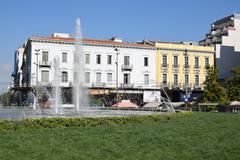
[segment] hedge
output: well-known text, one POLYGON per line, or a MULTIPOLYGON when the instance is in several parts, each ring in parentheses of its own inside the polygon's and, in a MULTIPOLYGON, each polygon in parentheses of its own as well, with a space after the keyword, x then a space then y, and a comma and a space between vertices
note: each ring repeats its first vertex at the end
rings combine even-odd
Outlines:
POLYGON ((92 127, 96 126, 105 125, 103 126, 118 124, 137 123, 141 123, 149 121, 163 121, 175 119, 183 117, 187 117, 192 115, 192 112, 181 112, 179 113, 175 113, 163 115, 154 114, 154 115, 129 116, 117 117, 106 117, 84 118, 46 118, 34 119, 34 118, 18 120, 0 120, 0 132, 10 131, 23 130, 29 129, 50 128, 60 128, 71 127, 75 127, 82 126, 80 127, 92 126, 92 127))

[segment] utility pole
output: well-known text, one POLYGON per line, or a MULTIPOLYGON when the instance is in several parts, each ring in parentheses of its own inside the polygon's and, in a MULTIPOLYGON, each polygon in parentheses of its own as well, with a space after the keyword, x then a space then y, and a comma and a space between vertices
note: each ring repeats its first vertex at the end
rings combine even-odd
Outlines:
POLYGON ((115 104, 117 104, 119 99, 118 90, 118 56, 120 53, 119 54, 119 49, 117 48, 113 49, 116 51, 116 63, 115 61, 116 67, 116 97, 117 103, 115 104))

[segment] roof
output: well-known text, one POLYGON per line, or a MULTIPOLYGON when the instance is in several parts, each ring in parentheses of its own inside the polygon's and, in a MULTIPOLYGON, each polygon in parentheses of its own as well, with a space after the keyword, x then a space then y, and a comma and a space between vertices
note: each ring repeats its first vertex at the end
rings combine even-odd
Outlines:
MULTIPOLYGON (((82 38, 82 43, 85 44, 102 45, 120 46, 125 47, 139 47, 155 49, 156 48, 148 44, 131 43, 129 42, 118 42, 111 40, 104 40, 90 39, 84 38, 83 40, 82 38)), ((47 41, 58 42, 75 43, 75 38, 69 37, 70 38, 58 37, 31 37, 30 40, 35 41, 47 41)))
POLYGON ((213 23, 211 24, 217 25, 221 24, 225 22, 233 20, 231 19, 234 18, 240 19, 240 14, 238 14, 234 13, 234 14, 227 16, 218 20, 217 20, 213 23))

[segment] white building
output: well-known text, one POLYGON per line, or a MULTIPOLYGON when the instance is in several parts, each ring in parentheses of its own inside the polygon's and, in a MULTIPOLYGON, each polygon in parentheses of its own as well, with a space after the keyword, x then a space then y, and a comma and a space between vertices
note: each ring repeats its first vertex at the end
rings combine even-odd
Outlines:
MULTIPOLYGON (((119 87, 129 87, 133 88, 146 87, 150 87, 155 85, 155 78, 156 70, 155 57, 156 50, 154 46, 144 44, 123 42, 122 40, 114 38, 110 40, 105 40, 83 39, 83 47, 85 67, 85 85, 89 87, 116 87, 116 80, 118 79, 119 87), (116 61, 118 61, 118 70, 117 68, 116 61)), ((44 85, 51 86, 54 79, 53 67, 52 65, 53 59, 58 55, 60 59, 61 81, 61 87, 71 87, 73 83, 73 65, 75 46, 74 48, 75 39, 69 36, 68 34, 55 33, 49 37, 33 37, 29 38, 26 44, 22 65, 23 73, 23 79, 22 84, 25 86, 32 87, 36 85, 44 85)))
POLYGON ((200 45, 209 46, 214 46, 215 48, 215 64, 216 66, 219 70, 219 77, 220 79, 229 77, 231 73, 230 72, 231 69, 235 67, 240 66, 240 14, 233 14, 233 15, 223 18, 212 23, 210 33, 206 33, 206 37, 204 40, 200 41, 200 45))

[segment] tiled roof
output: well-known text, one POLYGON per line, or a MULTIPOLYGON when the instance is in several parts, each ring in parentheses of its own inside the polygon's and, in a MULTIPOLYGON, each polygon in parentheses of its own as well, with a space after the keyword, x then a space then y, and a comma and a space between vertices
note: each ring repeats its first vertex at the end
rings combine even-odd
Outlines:
MULTIPOLYGON (((133 43, 125 42, 118 42, 111 40, 105 40, 89 39, 84 39, 86 38, 82 39, 82 43, 85 44, 103 45, 119 46, 128 47, 137 47, 150 48, 154 48, 156 47, 146 44, 133 43)), ((55 37, 31 37, 30 40, 42 41, 46 41, 61 42, 73 43, 75 42, 75 38, 71 38, 55 37)))

